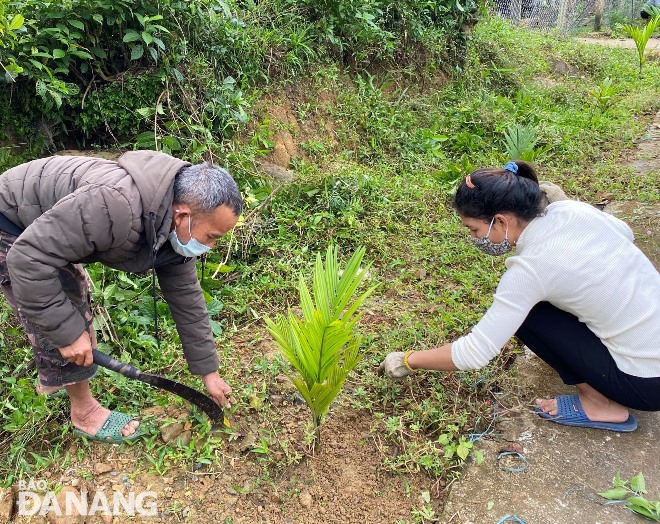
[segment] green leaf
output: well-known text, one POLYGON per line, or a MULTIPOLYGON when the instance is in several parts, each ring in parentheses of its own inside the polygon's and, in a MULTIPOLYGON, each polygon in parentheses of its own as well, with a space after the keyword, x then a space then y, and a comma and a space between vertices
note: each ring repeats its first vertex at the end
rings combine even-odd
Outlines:
POLYGON ((136 41, 141 40, 141 35, 137 32, 134 30, 131 29, 127 30, 123 38, 123 43, 128 43, 136 41))
POLYGON ((484 460, 484 456, 482 452, 479 450, 475 449, 474 452, 476 460, 476 464, 479 465, 481 465, 482 464, 484 460))
POLYGON ((142 57, 144 53, 144 49, 142 45, 137 45, 133 47, 131 51, 131 55, 130 59, 133 60, 138 60, 142 57))
POLYGON ((152 47, 147 47, 147 48, 153 59, 157 64, 158 61, 158 53, 156 49, 152 47))
POLYGON ((154 36, 152 36, 153 41, 161 50, 165 50, 165 45, 163 41, 159 38, 154 36))
POLYGON ((631 490, 637 493, 646 494, 647 492, 645 486, 645 480, 641 471, 638 475, 632 477, 630 481, 630 486, 631 490))
POLYGON ((103 22, 103 16, 100 14, 96 13, 92 15, 92 17, 97 23, 102 24, 103 22))
POLYGON ((428 504, 430 503, 430 495, 429 491, 423 491, 421 494, 423 501, 428 504))
POLYGON ((16 30, 22 27, 24 23, 24 18, 22 15, 18 14, 13 17, 13 18, 9 25, 8 30, 12 31, 16 30))
POLYGON ((60 49, 53 49, 52 52, 53 58, 57 59, 59 58, 63 58, 66 54, 64 50, 60 49))
POLYGON ((69 19, 68 21, 70 25, 80 30, 84 30, 84 28, 85 28, 83 23, 77 20, 69 19))
POLYGON ((469 453, 469 447, 467 446, 463 443, 460 443, 456 451, 457 455, 462 459, 465 460, 467 457, 469 453))
POLYGON ((70 52, 72 55, 87 59, 93 59, 94 57, 89 53, 85 51, 75 50, 71 50, 70 52))
POLYGON ((100 58, 105 59, 107 58, 107 53, 102 49, 97 47, 95 47, 91 49, 95 55, 100 58))
POLYGON ((152 43, 153 41, 153 37, 147 32, 143 31, 141 34, 143 41, 148 45, 152 43))
POLYGON ((106 287, 103 292, 103 296, 104 302, 108 302, 114 295, 118 288, 118 284, 114 283, 106 287))
POLYGON ((625 499, 630 492, 629 490, 623 487, 617 487, 604 492, 598 493, 598 495, 604 498, 611 500, 621 500, 625 499))

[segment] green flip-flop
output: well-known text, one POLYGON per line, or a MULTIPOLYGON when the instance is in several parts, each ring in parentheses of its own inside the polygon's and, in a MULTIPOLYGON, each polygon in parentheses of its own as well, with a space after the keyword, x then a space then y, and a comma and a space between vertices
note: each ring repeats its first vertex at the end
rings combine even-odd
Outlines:
POLYGON ((113 443, 132 442, 142 437, 146 433, 139 428, 135 433, 128 436, 123 436, 121 432, 127 423, 136 419, 126 414, 112 411, 95 435, 90 434, 74 427, 74 434, 88 439, 106 443, 113 443))

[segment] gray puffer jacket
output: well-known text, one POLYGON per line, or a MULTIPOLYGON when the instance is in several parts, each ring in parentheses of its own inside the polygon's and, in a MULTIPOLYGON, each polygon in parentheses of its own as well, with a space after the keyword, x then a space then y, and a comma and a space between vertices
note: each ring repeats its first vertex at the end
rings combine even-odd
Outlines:
POLYGON ((140 274, 155 268, 162 294, 170 307, 190 370, 193 374, 204 374, 218 370, 218 361, 205 302, 198 278, 194 259, 187 259, 175 253, 167 239, 171 228, 174 177, 180 169, 190 164, 162 153, 151 151, 126 152, 117 162, 98 158, 57 156, 37 160, 17 166, 0 175, 0 212, 24 230, 7 254, 7 264, 16 300, 24 315, 41 330, 54 346, 63 347, 75 341, 84 331, 84 320, 63 292, 57 270, 70 262, 80 263, 100 262, 112 268, 140 274))

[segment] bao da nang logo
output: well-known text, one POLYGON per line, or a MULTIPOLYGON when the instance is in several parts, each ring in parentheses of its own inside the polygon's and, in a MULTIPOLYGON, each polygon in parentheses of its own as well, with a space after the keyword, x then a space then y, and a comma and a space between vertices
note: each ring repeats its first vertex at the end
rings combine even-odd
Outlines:
POLYGON ((107 494, 102 491, 96 491, 92 498, 87 491, 66 491, 63 497, 58 498, 56 492, 47 490, 48 486, 46 481, 29 479, 29 483, 24 480, 18 482, 17 514, 21 516, 41 515, 65 516, 80 515, 87 516, 100 515, 155 516, 157 512, 157 494, 151 491, 135 492, 130 491, 125 495, 117 491, 113 491, 107 494))

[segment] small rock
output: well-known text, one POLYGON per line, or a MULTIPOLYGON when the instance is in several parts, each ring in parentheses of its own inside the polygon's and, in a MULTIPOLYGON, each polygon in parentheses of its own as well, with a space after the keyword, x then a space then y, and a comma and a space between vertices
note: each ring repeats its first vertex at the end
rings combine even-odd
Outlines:
POLYGON ((167 443, 174 441, 183 433, 184 429, 184 425, 178 422, 167 425, 160 426, 161 435, 164 442, 167 443))
POLYGON ((206 467, 207 466, 203 463, 199 462, 195 462, 192 469, 194 470, 192 471, 200 471, 205 469, 206 467))
MULTIPOLYGON (((78 521, 79 513, 74 503, 73 505, 72 503, 69 515, 63 516, 58 516, 55 511, 49 511, 47 514, 47 519, 50 524, 73 524, 78 521)), ((66 508, 66 502, 67 494, 71 493, 70 497, 72 497, 76 500, 80 500, 80 494, 76 488, 69 486, 65 486, 56 496, 57 505, 61 508, 66 508)))
POLYGON ((80 479, 79 478, 75 478, 71 481, 71 485, 74 487, 78 487, 80 483, 80 479))
POLYGON ((244 452, 253 449, 256 441, 256 434, 252 431, 248 431, 247 435, 244 438, 240 445, 240 451, 244 452))
POLYGON ((118 476, 118 472, 116 471, 111 471, 111 475, 115 477, 118 476))
POLYGON ((113 516, 111 515, 103 515, 102 518, 104 524, 112 524, 113 520, 113 516))
POLYGON ((94 466, 94 473, 98 475, 104 474, 109 472, 112 471, 112 466, 102 463, 96 463, 94 466))
POLYGON ((199 480, 198 476, 194 475, 193 474, 191 478, 192 482, 197 482, 199 480))
POLYGON ((0 523, 4 524, 9 521, 12 515, 14 507, 14 503, 15 495, 13 488, 0 488, 0 523))
POLYGON ((189 430, 185 430, 180 436, 182 445, 187 447, 190 443, 192 439, 192 432, 189 430))
POLYGON ((303 507, 308 508, 311 506, 313 500, 311 494, 307 491, 303 491, 299 496, 300 503, 303 507))
POLYGON ((186 507, 187 508, 184 508, 182 512, 182 516, 185 518, 189 515, 190 511, 190 508, 186 507))
POLYGON ((158 416, 166 414, 165 407, 161 406, 154 406, 146 409, 141 412, 142 415, 151 415, 158 416))
POLYGON ((300 393, 295 393, 293 396, 292 401, 294 405, 301 405, 306 403, 305 399, 304 399, 300 393))
POLYGON ((126 474, 122 474, 121 477, 121 482, 124 483, 128 481, 128 476, 126 474))
POLYGON ((415 272, 415 277, 419 279, 423 279, 426 278, 427 274, 426 270, 422 269, 419 269, 419 270, 415 272))
POLYGON ((281 395, 271 395, 269 398, 272 405, 277 405, 281 404, 283 400, 283 396, 281 395))
POLYGON ((236 496, 238 495, 238 493, 234 488, 230 486, 231 487, 227 487, 226 490, 228 494, 236 496))

